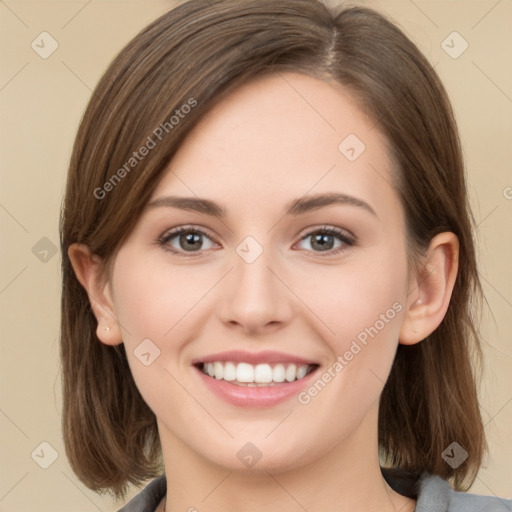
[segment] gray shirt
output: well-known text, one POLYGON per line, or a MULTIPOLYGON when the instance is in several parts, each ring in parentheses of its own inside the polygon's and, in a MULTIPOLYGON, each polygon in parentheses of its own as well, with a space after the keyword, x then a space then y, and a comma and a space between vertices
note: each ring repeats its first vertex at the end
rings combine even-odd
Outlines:
MULTIPOLYGON (((416 512, 512 512, 512 499, 503 499, 496 497, 475 495, 452 490, 447 481, 437 476, 430 475, 425 473, 418 482, 418 489, 416 512)), ((153 480, 138 494, 117 512, 154 512, 160 502, 166 494, 166 479, 164 475, 153 480)), ((394 488, 393 482, 389 481, 390 486, 394 488)))

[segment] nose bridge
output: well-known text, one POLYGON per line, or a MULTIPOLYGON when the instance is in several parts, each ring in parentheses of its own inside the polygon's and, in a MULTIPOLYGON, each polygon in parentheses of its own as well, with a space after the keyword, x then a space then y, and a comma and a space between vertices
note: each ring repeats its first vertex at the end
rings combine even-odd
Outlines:
POLYGON ((231 285, 226 293, 222 297, 221 315, 224 322, 239 324, 249 331, 257 331, 271 324, 276 325, 287 321, 291 311, 285 285, 276 276, 275 268, 280 267, 271 249, 264 247, 252 237, 247 237, 237 246, 233 255, 233 269, 230 273, 231 285))

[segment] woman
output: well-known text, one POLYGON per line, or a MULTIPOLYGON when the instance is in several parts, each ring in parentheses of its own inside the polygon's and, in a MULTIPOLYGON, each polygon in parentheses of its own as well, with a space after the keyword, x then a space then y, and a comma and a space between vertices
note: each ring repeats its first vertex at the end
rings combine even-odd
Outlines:
POLYGON ((68 458, 76 474, 89 488, 123 497, 128 485, 156 478, 121 511, 236 510, 458 511, 511 509, 510 501, 461 493, 474 480, 486 448, 471 360, 481 350, 473 315, 480 293, 457 127, 445 92, 432 67, 400 30, 378 13, 366 8, 330 8, 315 0, 223 0, 216 2, 192 0, 170 11, 145 29, 118 55, 97 86, 81 124, 72 155, 61 222, 63 266, 62 332, 61 345, 64 393, 63 428, 68 458))

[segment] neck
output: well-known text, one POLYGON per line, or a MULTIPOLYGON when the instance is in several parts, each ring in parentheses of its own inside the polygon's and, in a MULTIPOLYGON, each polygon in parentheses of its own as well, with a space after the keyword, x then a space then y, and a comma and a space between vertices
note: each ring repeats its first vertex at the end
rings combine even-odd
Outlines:
POLYGON ((159 423, 159 427, 168 484, 165 506, 160 509, 169 512, 202 510, 206 506, 210 512, 223 512, 227 510, 236 510, 240 512, 259 512, 263 508, 268 512, 280 512, 291 509, 336 511, 341 512, 365 512, 369 511, 390 512, 413 512, 415 502, 396 493, 388 486, 382 475, 378 458, 377 429, 377 407, 362 423, 352 436, 335 446, 327 453, 291 471, 277 472, 263 466, 258 469, 258 465, 248 471, 222 467, 200 456, 182 443, 159 423))

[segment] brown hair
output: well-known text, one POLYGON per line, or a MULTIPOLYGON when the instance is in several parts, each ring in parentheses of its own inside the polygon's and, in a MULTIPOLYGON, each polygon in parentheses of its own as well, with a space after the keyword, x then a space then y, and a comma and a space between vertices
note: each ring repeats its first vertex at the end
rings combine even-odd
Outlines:
POLYGON ((136 223, 142 210, 185 136, 218 100, 239 85, 257 75, 290 70, 341 83, 386 135, 397 171, 397 186, 405 212, 409 239, 416 257, 439 232, 452 231, 460 241, 459 271, 448 312, 438 329, 427 339, 412 347, 400 346, 380 400, 379 439, 385 464, 407 471, 426 471, 450 479, 457 490, 469 487, 479 469, 486 446, 478 403, 472 359, 481 354, 474 312, 481 294, 472 235, 472 219, 467 202, 462 154, 455 121, 446 92, 432 67, 411 41, 383 15, 364 7, 329 7, 317 0, 191 0, 168 12, 145 28, 118 54, 97 85, 79 127, 72 154, 61 218, 61 247, 63 260, 61 346, 63 389, 63 433, 67 456, 75 473, 88 488, 124 497, 129 484, 138 485, 162 472, 161 450, 155 416, 139 393, 129 369, 123 345, 107 347, 95 335, 96 322, 86 292, 78 282, 66 251, 73 242, 83 243, 108 263, 136 223), (454 469, 443 460, 442 453, 454 440, 468 452, 467 461, 454 469), (132 160, 133 152, 157 139, 155 132, 160 129, 161 138, 143 159, 132 160))

